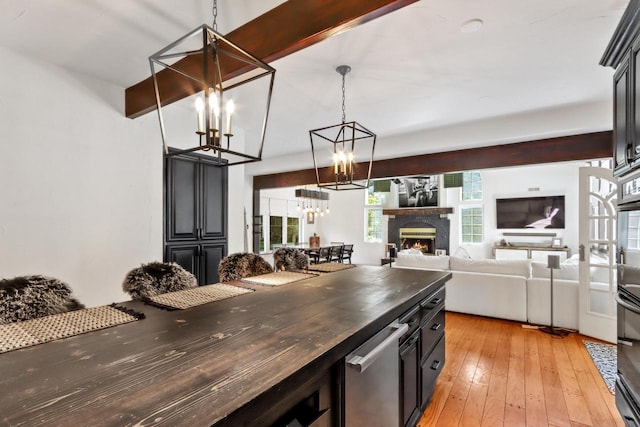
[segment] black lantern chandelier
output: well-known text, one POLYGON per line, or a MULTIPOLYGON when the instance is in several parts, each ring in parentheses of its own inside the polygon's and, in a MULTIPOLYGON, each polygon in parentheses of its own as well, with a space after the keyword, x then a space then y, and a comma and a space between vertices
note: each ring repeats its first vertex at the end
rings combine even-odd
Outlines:
POLYGON ((218 157, 218 164, 225 166, 253 162, 261 160, 275 74, 275 69, 233 43, 217 32, 217 0, 213 1, 213 26, 202 25, 149 57, 165 155, 173 156, 188 152, 207 151, 218 157), (169 90, 169 82, 180 85, 193 95, 185 99, 190 103, 195 101, 195 112, 192 106, 177 108, 168 95, 163 99, 163 90, 169 90), (234 141, 234 130, 232 126, 232 117, 240 123, 245 137, 234 141), (169 151, 169 139, 179 142, 192 141, 198 145, 187 142, 190 148, 178 147, 169 151), (266 89, 266 105, 264 109, 256 99, 255 91, 266 89), (170 129, 166 126, 170 120, 181 124, 170 129), (248 137, 249 131, 260 135, 253 139, 248 137), (243 104, 237 101, 243 96, 247 101, 243 104), (185 120, 191 124, 186 127, 185 120))
POLYGON ((375 134, 360 124, 354 121, 346 122, 345 97, 345 75, 352 70, 349 65, 341 65, 335 69, 342 77, 342 123, 309 131, 316 178, 318 187, 336 190, 363 189, 368 188, 370 179, 376 138, 375 134), (327 167, 319 167, 316 154, 316 150, 321 157, 325 152, 332 157, 332 165, 327 167), (356 156, 362 156, 360 162, 356 156), (367 160, 363 156, 368 156, 367 160), (329 150, 324 149, 328 146, 329 150))

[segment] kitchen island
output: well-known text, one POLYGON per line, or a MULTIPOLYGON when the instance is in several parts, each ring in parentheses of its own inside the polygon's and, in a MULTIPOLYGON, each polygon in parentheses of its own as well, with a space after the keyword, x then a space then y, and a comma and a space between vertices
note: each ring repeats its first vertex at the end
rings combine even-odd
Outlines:
POLYGON ((122 426, 126 425, 211 426, 271 425, 294 411, 315 409, 328 414, 321 425, 341 425, 341 362, 346 355, 390 323, 442 288, 451 273, 364 266, 354 268, 277 287, 252 286, 256 292, 183 310, 167 311, 133 301, 122 304, 147 316, 142 320, 44 344, 0 354, 0 384, 3 394, 0 404, 0 425, 83 425, 122 426))

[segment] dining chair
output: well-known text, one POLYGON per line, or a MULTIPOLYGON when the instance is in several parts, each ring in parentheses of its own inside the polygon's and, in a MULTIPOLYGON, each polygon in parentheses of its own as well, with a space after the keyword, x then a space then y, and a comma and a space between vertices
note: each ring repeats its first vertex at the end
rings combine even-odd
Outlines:
POLYGON ((344 261, 348 259, 350 265, 351 263, 351 256, 353 252, 353 244, 346 244, 348 245, 344 245, 342 257, 341 262, 344 263, 344 261))
POLYGON ((309 256, 297 248, 286 247, 276 249, 273 254, 274 258, 274 266, 276 271, 282 270, 293 271, 306 269, 309 265, 309 256))
POLYGON ((318 251, 318 259, 317 263, 323 263, 330 262, 331 256, 331 246, 326 246, 328 247, 320 247, 318 251))
POLYGON ((273 272, 272 266, 263 258, 259 255, 252 253, 242 253, 231 254, 221 260, 218 269, 220 282, 225 282, 236 281, 246 277, 250 277, 273 272))
POLYGON ((17 322, 85 308, 78 300, 72 297, 72 291, 69 285, 55 278, 38 275, 29 275, 0 280, 0 324, 17 322))
POLYGON ((331 252, 329 260, 331 262, 342 262, 342 257, 344 245, 339 245, 337 246, 332 246, 331 248, 331 252))
POLYGON ((150 262, 133 269, 127 273, 123 281, 122 289, 130 295, 132 299, 142 299, 170 292, 193 288, 197 286, 197 280, 194 275, 176 263, 150 262))

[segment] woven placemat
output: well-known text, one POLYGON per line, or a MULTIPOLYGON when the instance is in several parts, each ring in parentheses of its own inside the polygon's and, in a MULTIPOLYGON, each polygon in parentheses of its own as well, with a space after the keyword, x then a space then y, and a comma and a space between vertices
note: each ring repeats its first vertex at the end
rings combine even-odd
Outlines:
POLYGON ((113 304, 109 306, 102 306, 63 313, 24 321, 5 324, 0 324, 0 353, 77 335, 135 321, 144 317, 143 313, 137 313, 120 306, 113 304))
POLYGON ((279 272, 269 273, 261 275, 249 277, 241 279, 242 282, 259 285, 272 286, 278 286, 291 283, 302 280, 318 276, 316 274, 286 271, 277 271, 279 272))
POLYGON ((255 290, 232 285, 217 283, 219 284, 207 285, 163 294, 151 297, 144 301, 169 310, 181 309, 185 309, 204 304, 233 297, 239 295, 253 292, 255 290))
POLYGON ((324 263, 320 264, 313 264, 308 267, 308 270, 328 273, 329 272, 334 272, 343 270, 356 267, 356 266, 351 264, 333 263, 324 263))

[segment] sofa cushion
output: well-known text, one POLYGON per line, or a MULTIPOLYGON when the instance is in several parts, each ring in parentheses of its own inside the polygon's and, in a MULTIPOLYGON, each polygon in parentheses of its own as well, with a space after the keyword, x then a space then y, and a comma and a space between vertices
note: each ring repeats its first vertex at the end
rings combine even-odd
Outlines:
MULTIPOLYGON (((570 280, 579 281, 579 264, 562 262, 560 265, 560 269, 554 269, 554 279, 565 280, 570 280)), ((533 261, 531 265, 532 271, 532 277, 541 278, 550 278, 550 269, 548 268, 546 263, 538 262, 533 261)))
POLYGON ((398 255, 395 262, 396 266, 411 267, 430 269, 446 270, 449 269, 449 256, 433 256, 420 254, 398 253, 398 255))
POLYGON ((531 269, 530 264, 531 264, 530 260, 506 260, 484 259, 480 260, 451 257, 449 262, 451 271, 461 271, 485 273, 522 276, 526 278, 530 277, 531 269))

